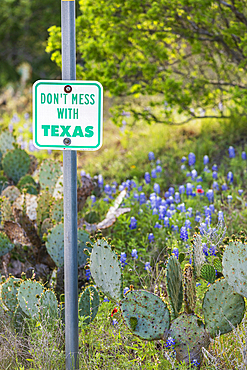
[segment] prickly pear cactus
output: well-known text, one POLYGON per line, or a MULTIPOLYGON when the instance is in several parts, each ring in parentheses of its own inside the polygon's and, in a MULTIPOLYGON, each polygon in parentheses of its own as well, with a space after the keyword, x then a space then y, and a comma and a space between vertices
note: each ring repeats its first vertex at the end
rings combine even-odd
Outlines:
POLYGON ((184 293, 185 311, 189 314, 194 312, 196 304, 196 282, 194 277, 192 268, 190 264, 186 264, 184 268, 184 293))
POLYGON ((63 175, 61 175, 57 180, 55 187, 54 186, 53 196, 56 200, 59 199, 61 199, 63 196, 64 191, 63 190, 63 175))
POLYGON ((8 150, 13 150, 14 148, 15 139, 13 135, 10 132, 6 131, 2 131, 0 135, 0 150, 4 155, 7 151, 8 150))
POLYGON ((37 201, 37 217, 36 221, 38 228, 40 227, 43 221, 47 218, 49 218, 50 213, 50 209, 52 202, 52 198, 51 194, 47 191, 44 191, 38 196, 37 201))
POLYGON ((1 294, 1 298, 4 304, 10 311, 14 313, 17 307, 18 303, 17 295, 18 291, 18 289, 22 281, 21 279, 13 277, 9 277, 2 285, 1 294))
POLYGON ((214 283, 214 282, 216 278, 216 274, 215 270, 213 266, 207 263, 207 264, 202 265, 201 269, 201 273, 200 274, 201 278, 207 281, 211 284, 214 283))
POLYGON ((149 340, 156 340, 163 339, 164 335, 168 331, 170 324, 170 314, 168 309, 166 303, 163 302, 161 298, 149 292, 142 290, 136 291, 128 291, 124 298, 121 302, 121 309, 124 320, 127 326, 131 331, 135 335, 142 339, 149 340))
POLYGON ((14 328, 17 333, 19 333, 23 334, 23 328, 25 327, 26 321, 26 320, 29 316, 26 315, 21 308, 19 304, 18 306, 17 306, 12 319, 12 323, 14 328))
POLYGON ((172 317, 175 318, 177 317, 182 307, 183 299, 183 286, 182 271, 179 263, 176 257, 174 256, 170 256, 167 262, 166 271, 166 285, 172 312, 172 317))
POLYGON ((48 187, 50 194, 53 194, 54 189, 57 181, 60 176, 61 176, 62 172, 61 167, 59 163, 49 159, 42 162, 39 173, 39 180, 41 187, 42 190, 44 190, 48 187))
POLYGON ((227 333, 231 331, 233 326, 237 326, 242 320, 245 310, 245 303, 243 297, 236 293, 233 289, 227 282, 225 279, 220 279, 213 283, 209 288, 204 297, 203 302, 203 311, 205 322, 206 329, 213 338, 220 333, 221 334, 227 333), (232 325, 231 327, 230 322, 232 325))
POLYGON ((97 314, 99 306, 99 295, 97 291, 94 286, 88 286, 82 293, 79 298, 78 306, 79 308, 79 315, 84 318, 83 323, 84 325, 88 325, 93 321, 97 314))
POLYGON ((50 218, 46 218, 48 219, 45 219, 42 223, 40 231, 42 238, 44 234, 48 234, 49 230, 53 228, 54 226, 54 225, 51 219, 50 218))
POLYGON ((21 194, 20 197, 17 198, 13 204, 13 209, 23 210, 24 207, 25 209, 25 211, 28 216, 31 219, 29 220, 35 221, 37 217, 37 205, 38 207, 37 200, 37 196, 35 195, 30 194, 26 193, 28 194, 21 194))
POLYGON ((51 219, 56 221, 57 223, 61 222, 62 218, 64 217, 63 200, 61 197, 60 199, 56 200, 53 204, 50 213, 50 217, 51 219))
POLYGON ((41 295, 40 300, 40 315, 41 313, 42 317, 51 318, 57 318, 58 314, 58 302, 56 297, 53 291, 49 290, 45 290, 41 295))
POLYGON ((1 196, 4 197, 8 198, 8 201, 9 199, 10 203, 12 203, 21 195, 20 190, 15 186, 9 186, 3 190, 1 196))
POLYGON ((24 175, 19 181, 17 185, 18 188, 22 193, 23 189, 26 189, 27 193, 35 195, 38 195, 38 186, 31 175, 24 175))
POLYGON ((30 167, 28 173, 28 174, 32 175, 35 171, 36 170, 38 165, 38 161, 36 157, 34 155, 30 155, 30 167))
POLYGON ((5 221, 14 221, 14 218, 11 206, 11 204, 8 198, 4 197, 0 198, 0 219, 2 224, 4 224, 5 221))
POLYGON ((208 348, 209 342, 209 336, 201 319, 197 316, 193 314, 188 314, 184 313, 171 322, 171 326, 169 334, 175 341, 175 345, 176 357, 179 362, 185 361, 186 364, 188 364, 194 360, 197 360, 200 364, 202 360, 202 355, 201 351, 202 347, 208 348))
MULTIPOLYGON (((4 175, 0 174, 0 194, 1 194, 3 190, 7 187, 8 187, 8 180, 4 175)), ((1 160, 0 162, 0 168, 1 166, 1 160)))
MULTIPOLYGON (((58 267, 62 267, 64 264, 64 224, 60 223, 55 226, 47 236, 46 247, 48 252, 58 267)), ((86 242, 90 241, 88 233, 82 230, 78 230, 78 266, 85 264, 88 257, 84 252, 84 248, 91 252, 91 248, 86 246, 86 242)))
POLYGON ((216 259, 215 257, 213 261, 213 265, 215 269, 216 270, 218 270, 216 271, 222 273, 223 269, 222 262, 220 259, 221 258, 216 257, 216 259))
POLYGON ((14 184, 17 184, 21 177, 22 177, 27 174, 28 171, 30 166, 30 158, 28 154, 23 150, 19 148, 14 149, 14 150, 7 152, 4 156, 2 160, 2 164, 4 172, 9 179, 13 180, 14 184))
POLYGON ((2 232, 0 232, 0 257, 4 256, 6 254, 12 250, 14 248, 14 244, 12 244, 8 237, 2 232))
POLYGON ((237 240, 237 241, 229 243, 224 252, 223 257, 223 273, 229 285, 232 286, 235 291, 240 294, 247 298, 247 244, 243 244, 243 243, 237 240))
POLYGON ((24 313, 30 317, 36 317, 39 311, 39 300, 44 290, 44 288, 41 284, 36 281, 28 280, 22 282, 19 288, 17 298, 18 296, 18 301, 21 309, 22 309, 24 313))
POLYGON ((123 286, 122 270, 121 265, 115 252, 111 248, 107 241, 103 239, 99 239, 94 243, 92 252, 90 260, 91 261, 90 268, 91 273, 98 288, 102 290, 102 292, 113 300, 118 301, 122 299, 123 295, 123 286))

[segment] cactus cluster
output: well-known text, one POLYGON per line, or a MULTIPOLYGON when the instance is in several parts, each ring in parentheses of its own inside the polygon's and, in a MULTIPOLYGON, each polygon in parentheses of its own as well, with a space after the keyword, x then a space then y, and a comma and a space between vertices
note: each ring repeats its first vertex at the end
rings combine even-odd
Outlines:
MULTIPOLYGON (((186 264, 183 273, 180 265, 175 256, 169 256, 166 267, 166 283, 168 294, 170 311, 165 301, 156 295, 144 290, 129 290, 123 297, 122 288, 122 270, 116 254, 104 238, 98 240, 93 244, 90 260, 90 270, 96 285, 106 295, 120 305, 122 315, 125 323, 132 333, 145 340, 151 340, 166 339, 171 336, 175 341, 176 356, 178 361, 184 361, 188 364, 193 360, 202 361, 202 347, 208 348, 210 337, 214 338, 216 335, 226 333, 241 322, 245 311, 245 305, 243 297, 237 293, 233 289, 224 278, 217 280, 209 286, 203 300, 202 310, 204 317, 204 321, 194 313, 196 302, 195 280, 192 265, 186 264)), ((207 275, 206 268, 200 270, 207 275)), ((209 274, 212 281, 211 273, 209 269, 209 274)))
POLYGON ((30 166, 30 158, 28 154, 23 150, 19 148, 15 148, 15 149, 6 152, 6 153, 3 157, 2 161, 2 165, 4 172, 8 178, 12 180, 16 185, 22 177, 28 173, 30 166))

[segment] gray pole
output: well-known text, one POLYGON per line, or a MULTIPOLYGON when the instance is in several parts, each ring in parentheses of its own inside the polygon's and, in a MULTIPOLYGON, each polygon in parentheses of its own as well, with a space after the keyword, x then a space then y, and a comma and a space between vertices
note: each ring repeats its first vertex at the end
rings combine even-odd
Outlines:
MULTIPOLYGON (((66 149, 63 154, 63 177, 64 199, 64 269, 65 291, 65 340, 66 362, 66 370, 75 370, 79 369, 78 352, 78 273, 77 250, 77 152, 75 151, 66 149)), ((76 80, 76 57, 75 34, 75 0, 61 0, 61 17, 62 39, 62 80, 76 80)))

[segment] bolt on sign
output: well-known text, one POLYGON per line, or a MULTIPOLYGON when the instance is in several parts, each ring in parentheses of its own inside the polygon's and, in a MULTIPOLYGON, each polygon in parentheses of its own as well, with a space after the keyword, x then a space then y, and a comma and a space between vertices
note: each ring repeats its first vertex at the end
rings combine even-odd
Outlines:
POLYGON ((34 83, 33 88, 33 142, 36 148, 41 149, 50 149, 63 150, 67 149, 74 150, 88 150, 92 151, 97 150, 101 147, 102 143, 103 119, 103 87, 98 81, 79 81, 39 80, 34 83))

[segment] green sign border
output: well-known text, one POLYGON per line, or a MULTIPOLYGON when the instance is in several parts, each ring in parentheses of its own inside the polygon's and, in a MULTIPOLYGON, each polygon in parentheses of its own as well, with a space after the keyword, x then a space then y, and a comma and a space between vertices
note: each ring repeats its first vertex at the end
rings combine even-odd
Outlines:
POLYGON ((101 136, 101 129, 100 131, 102 124, 101 119, 101 115, 102 93, 102 86, 100 85, 96 82, 76 82, 70 81, 64 80, 66 81, 59 81, 55 82, 43 81, 37 82, 35 85, 34 91, 35 99, 35 115, 34 119, 35 135, 34 134, 35 146, 36 144, 40 149, 47 148, 78 149, 92 149, 96 150, 101 147, 102 143, 100 142, 101 136), (55 145, 42 145, 38 143, 37 134, 37 87, 40 85, 62 85, 66 86, 69 82, 70 85, 94 85, 98 87, 99 91, 98 117, 98 142, 96 146, 75 146, 55 145))

